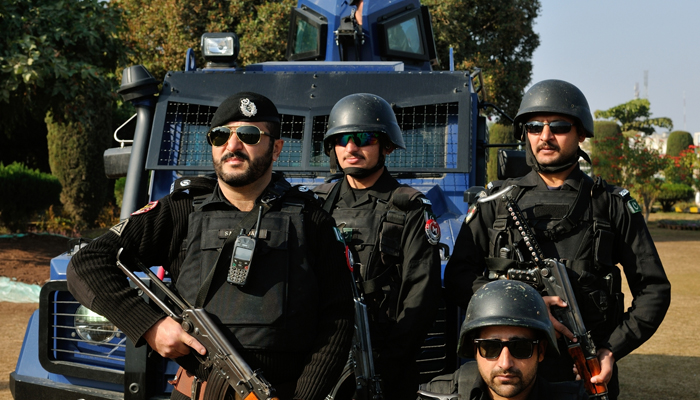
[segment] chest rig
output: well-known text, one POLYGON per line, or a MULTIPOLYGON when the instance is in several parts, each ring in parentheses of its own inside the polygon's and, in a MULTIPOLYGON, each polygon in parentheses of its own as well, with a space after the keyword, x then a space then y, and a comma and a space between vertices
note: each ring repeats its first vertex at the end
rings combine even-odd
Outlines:
POLYGON ((400 186, 394 189, 388 200, 375 199, 371 207, 351 208, 334 208, 341 186, 340 182, 321 184, 314 190, 324 201, 324 209, 332 214, 348 245, 353 254, 357 281, 368 302, 371 318, 379 323, 395 321, 398 311, 398 301, 401 279, 401 267, 403 260, 402 238, 410 202, 423 194, 419 191, 408 186, 400 186))
MULTIPOLYGON (((623 313, 620 270, 615 265, 613 250, 615 235, 610 222, 610 193, 605 182, 599 178, 595 181, 584 174, 578 191, 556 190, 552 191, 530 190, 518 186, 513 195, 532 229, 546 257, 559 259, 565 264, 587 328, 591 330, 595 339, 602 340, 616 326, 623 313)), ((498 199, 495 208, 495 219, 489 230, 489 257, 485 259, 490 279, 495 279, 511 268, 528 269, 533 267, 528 249, 513 223, 503 201, 498 199)), ((496 192, 502 187, 518 183, 518 179, 496 182, 491 191, 496 192)))
MULTIPOLYGON (((257 244, 247 282, 243 287, 226 283, 226 277, 231 260, 232 242, 228 237, 238 235, 241 226, 249 233, 255 225, 240 224, 249 214, 235 210, 219 201, 213 203, 210 195, 194 197, 194 211, 189 217, 189 226, 185 260, 176 283, 179 293, 192 304, 202 306, 226 328, 232 343, 240 343, 245 349, 296 352, 307 352, 315 336, 318 299, 316 295, 318 286, 308 258, 303 223, 303 210, 311 195, 291 186, 282 180, 266 190, 261 199, 270 206, 260 221, 257 244)), ((257 203, 252 212, 257 215, 257 203)))

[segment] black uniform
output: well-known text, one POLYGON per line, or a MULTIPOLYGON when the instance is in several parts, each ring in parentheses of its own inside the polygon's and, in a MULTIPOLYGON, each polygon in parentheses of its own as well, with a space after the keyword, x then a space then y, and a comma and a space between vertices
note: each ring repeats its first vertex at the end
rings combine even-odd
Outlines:
MULTIPOLYGON (((491 400, 489 389, 478 370, 477 361, 469 361, 452 374, 445 375, 434 378, 431 382, 421 385, 421 389, 432 393, 449 394, 458 394, 460 399, 469 400, 491 400)), ((588 396, 585 392, 583 385, 580 381, 570 382, 550 383, 538 375, 532 390, 526 400, 588 400, 588 396)), ((419 396, 419 399, 430 399, 426 396, 419 396)))
MULTIPOLYGON (((548 188, 536 172, 531 172, 524 177, 500 182, 489 188, 491 193, 512 184, 518 185, 517 202, 534 231, 546 257, 564 260, 586 325, 597 347, 610 349, 617 361, 627 355, 651 337, 662 321, 670 303, 670 285, 637 203, 631 198, 626 190, 606 184, 600 180, 595 183, 576 166, 559 191, 548 188), (634 298, 630 309, 625 312, 621 286, 621 275, 617 264, 621 265, 634 298)), ((496 200, 471 209, 458 236, 453 254, 446 268, 445 277, 447 294, 462 307, 466 306, 473 291, 485 282, 510 268, 531 268, 529 253, 524 247, 522 238, 513 228, 502 201, 496 200), (521 255, 524 262, 516 262, 521 255)), ((549 366, 557 361, 547 357, 541 366, 542 376, 550 381, 573 380, 570 357, 560 341, 561 356, 557 366, 549 366)), ((618 391, 616 369, 609 387, 611 398, 615 398, 618 391)))
MULTIPOLYGON (((320 197, 327 198, 324 208, 330 210, 339 227, 343 231, 356 263, 355 272, 360 272, 360 280, 369 306, 371 338, 377 360, 377 370, 383 381, 386 398, 403 398, 402 392, 413 398, 419 382, 415 360, 432 322, 439 303, 440 289, 440 261, 438 247, 429 242, 426 231, 426 221, 433 218, 430 204, 419 191, 399 184, 386 169, 375 184, 369 189, 352 189, 345 178, 334 185, 322 185, 316 190, 320 197), (336 193, 331 188, 338 189, 336 193)), ((439 236, 431 236, 432 241, 439 241, 439 236)))
POLYGON ((334 221, 318 204, 311 192, 292 187, 281 177, 273 174, 273 180, 256 204, 270 200, 271 208, 262 218, 259 235, 247 283, 242 287, 225 283, 232 249, 228 245, 221 251, 228 236, 245 214, 230 204, 217 186, 210 195, 196 196, 195 190, 177 191, 133 215, 81 250, 73 257, 69 270, 69 288, 86 306, 112 320, 136 345, 144 345, 143 334, 164 316, 162 312, 149 306, 130 289, 125 276, 115 265, 116 251, 121 247, 147 265, 163 265, 170 274, 180 294, 195 305, 198 294, 220 251, 219 268, 209 288, 204 307, 224 326, 231 342, 254 370, 260 368, 282 399, 323 399, 330 390, 346 361, 352 338, 352 296, 343 245, 334 231, 334 221))

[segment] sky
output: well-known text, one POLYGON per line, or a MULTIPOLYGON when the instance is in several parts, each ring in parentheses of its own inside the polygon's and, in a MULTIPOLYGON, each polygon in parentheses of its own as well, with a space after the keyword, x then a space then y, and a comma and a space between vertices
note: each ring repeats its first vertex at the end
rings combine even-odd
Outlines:
MULTIPOLYGON (((667 117, 672 119, 674 130, 685 130, 692 133, 700 132, 700 0, 541 0, 540 14, 535 21, 534 31, 540 35, 540 45, 532 56, 533 70, 531 84, 548 79, 561 79, 576 85, 586 96, 592 112, 607 109, 634 99, 636 83, 639 88, 639 98, 649 98, 652 117, 667 117), (645 90, 645 70, 648 77, 645 90)), ((657 132, 667 131, 661 128, 657 132)))

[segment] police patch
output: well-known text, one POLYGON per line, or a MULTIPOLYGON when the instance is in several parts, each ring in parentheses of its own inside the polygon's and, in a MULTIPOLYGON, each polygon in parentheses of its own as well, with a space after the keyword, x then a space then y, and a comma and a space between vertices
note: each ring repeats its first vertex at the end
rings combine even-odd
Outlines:
POLYGON ((633 214, 638 213, 642 211, 642 209, 635 199, 630 199, 626 204, 631 214, 633 214))
POLYGON ((132 216, 136 215, 143 214, 153 209, 158 205, 158 201, 152 201, 147 204, 147 205, 136 211, 131 214, 132 216))
POLYGON ((478 203, 476 202, 469 207, 466 217, 464 221, 464 224, 469 224, 469 223, 476 215, 478 211, 478 203))
POLYGON ((431 213, 424 211, 424 217, 426 222, 425 225, 425 230, 428 242, 432 245, 437 245, 440 241, 441 236, 440 227, 435 218, 431 213))
POLYGON ((110 228, 110 230, 119 236, 121 236, 122 233, 129 220, 130 219, 126 219, 122 221, 110 228))

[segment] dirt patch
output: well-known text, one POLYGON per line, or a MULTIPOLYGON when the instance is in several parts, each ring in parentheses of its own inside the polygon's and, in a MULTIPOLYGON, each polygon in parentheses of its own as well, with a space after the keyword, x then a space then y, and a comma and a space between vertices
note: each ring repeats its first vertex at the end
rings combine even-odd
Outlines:
POLYGON ((14 278, 23 283, 43 285, 50 278, 50 260, 68 250, 69 238, 49 235, 26 234, 18 237, 0 238, 0 276, 14 278))

